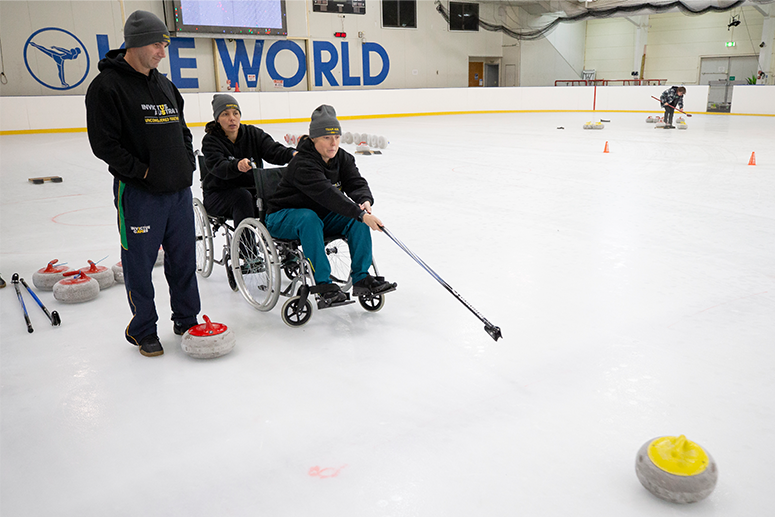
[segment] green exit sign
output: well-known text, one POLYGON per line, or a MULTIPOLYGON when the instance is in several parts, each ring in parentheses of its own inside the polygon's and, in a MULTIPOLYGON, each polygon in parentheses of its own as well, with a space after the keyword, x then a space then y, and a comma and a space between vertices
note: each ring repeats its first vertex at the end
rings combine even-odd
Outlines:
POLYGON ((730 75, 729 80, 733 81, 737 78, 735 76, 731 76, 730 75))
POLYGON ((725 43, 726 47, 733 47, 737 44, 736 43, 732 41, 729 41, 725 43))

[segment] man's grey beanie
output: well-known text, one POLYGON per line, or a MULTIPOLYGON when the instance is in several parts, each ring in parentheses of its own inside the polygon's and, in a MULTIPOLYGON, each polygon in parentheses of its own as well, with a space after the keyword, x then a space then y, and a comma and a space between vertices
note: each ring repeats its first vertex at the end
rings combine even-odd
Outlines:
POLYGON ((313 111, 309 131, 309 137, 314 138, 326 135, 341 135, 341 127, 336 117, 336 113, 333 107, 328 105, 322 105, 313 111))
POLYGON ((170 35, 165 23, 154 14, 147 11, 139 10, 132 13, 125 22, 124 31, 125 48, 135 48, 161 42, 170 43, 170 35))
POLYGON ((215 94, 212 101, 213 113, 214 120, 218 120, 220 114, 227 109, 231 108, 235 109, 241 113, 241 111, 238 103, 233 96, 226 94, 215 94))

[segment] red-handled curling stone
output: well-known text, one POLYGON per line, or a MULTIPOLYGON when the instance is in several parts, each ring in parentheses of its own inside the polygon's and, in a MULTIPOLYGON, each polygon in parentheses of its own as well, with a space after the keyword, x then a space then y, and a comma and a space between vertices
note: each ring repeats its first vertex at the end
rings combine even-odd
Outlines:
POLYGON ((76 303, 89 301, 97 297, 100 291, 99 282, 81 271, 69 271, 64 274, 65 278, 56 283, 53 288, 53 295, 56 300, 66 303, 76 303))
POLYGON ((111 268, 100 266, 88 259, 89 267, 81 268, 79 270, 98 282, 100 289, 105 289, 112 286, 115 282, 115 275, 111 268))
POLYGON ((207 315, 203 315, 204 323, 192 327, 182 336, 181 347, 191 357, 203 359, 215 358, 227 354, 232 351, 236 343, 236 336, 226 325, 212 322, 207 315))
POLYGON ((46 290, 51 291, 56 283, 64 278, 64 273, 71 270, 70 267, 63 265, 55 265, 59 259, 55 259, 50 261, 45 268, 40 269, 33 274, 33 282, 34 286, 41 290, 46 290))
POLYGON ((115 264, 111 268, 113 272, 115 281, 117 283, 124 283, 124 276, 122 262, 120 261, 115 264))

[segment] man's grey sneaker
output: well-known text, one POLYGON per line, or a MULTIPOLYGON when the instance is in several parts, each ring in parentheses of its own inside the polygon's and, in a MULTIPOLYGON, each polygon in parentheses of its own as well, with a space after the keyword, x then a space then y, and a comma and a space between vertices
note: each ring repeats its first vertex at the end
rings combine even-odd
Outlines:
POLYGON ((153 334, 141 339, 139 347, 140 349, 140 353, 145 356, 150 357, 162 355, 164 352, 161 344, 156 334, 153 334))

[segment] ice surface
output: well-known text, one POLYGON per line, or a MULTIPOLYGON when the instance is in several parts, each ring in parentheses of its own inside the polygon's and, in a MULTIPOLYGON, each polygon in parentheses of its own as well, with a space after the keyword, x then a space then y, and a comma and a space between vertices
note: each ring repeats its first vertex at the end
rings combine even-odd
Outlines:
MULTIPOLYGON (((109 173, 90 151, 85 133, 0 136, 0 272, 9 285, 1 293, 0 515, 47 516, 557 516, 764 515, 771 511, 775 448, 775 118, 695 115, 686 132, 655 130, 644 114, 598 113, 610 121, 602 131, 583 131, 589 113, 468 115, 343 121, 343 131, 384 135, 390 143, 382 155, 356 157, 376 196, 374 213, 402 241, 504 333, 496 344, 484 331, 481 322, 384 235, 374 235, 375 257, 382 273, 400 286, 380 313, 366 313, 358 304, 316 312, 306 326, 294 330, 282 323, 279 306, 267 314, 256 311, 228 287, 224 268, 216 265, 212 276, 199 282, 204 314, 233 328, 238 342, 232 354, 213 360, 194 360, 184 353, 170 323, 167 288, 161 267, 154 272, 164 356, 146 359, 122 337, 130 315, 123 285, 115 285, 87 304, 64 305, 39 290, 38 296, 61 315, 62 327, 54 328, 29 296, 24 297, 36 332, 28 335, 10 278, 16 271, 31 284, 32 273, 54 258, 80 269, 91 259, 109 267, 120 259, 109 173), (719 484, 710 498, 686 508, 656 499, 639 484, 633 466, 640 445, 656 436, 681 434, 705 447, 719 463, 719 484), (64 183, 33 185, 27 177, 61 175, 64 183), (754 150, 758 166, 746 166, 754 150)), ((275 138, 306 132, 304 124, 264 125, 275 138)))

